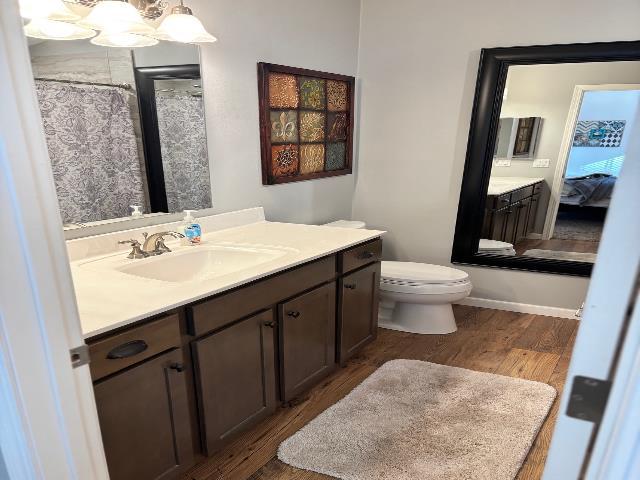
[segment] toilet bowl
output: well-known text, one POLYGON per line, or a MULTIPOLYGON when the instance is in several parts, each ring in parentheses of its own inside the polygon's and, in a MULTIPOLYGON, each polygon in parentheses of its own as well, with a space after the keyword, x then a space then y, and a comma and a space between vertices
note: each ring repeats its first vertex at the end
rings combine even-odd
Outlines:
MULTIPOLYGON (((380 297, 378 321, 379 327, 413 333, 424 334, 445 334, 455 332, 457 328, 451 303, 457 302, 468 296, 473 288, 466 272, 445 266, 408 262, 382 261, 381 266, 380 297)), ((325 225, 343 228, 365 228, 364 222, 339 220, 325 225)))
POLYGON ((383 261, 381 269, 379 318, 379 327, 421 334, 445 334, 457 331, 452 304, 461 300, 469 295, 472 289, 472 285, 466 272, 449 267, 420 263, 383 261))
POLYGON ((500 255, 515 256, 516 254, 513 244, 505 242, 489 239, 480 239, 478 249, 478 253, 482 253, 500 255))

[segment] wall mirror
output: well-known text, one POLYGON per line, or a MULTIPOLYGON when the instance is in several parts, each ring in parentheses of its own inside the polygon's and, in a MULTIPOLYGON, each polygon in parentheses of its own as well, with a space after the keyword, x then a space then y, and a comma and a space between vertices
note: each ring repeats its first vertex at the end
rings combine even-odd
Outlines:
POLYGON ((198 210, 211 207, 211 191, 206 139, 202 83, 200 77, 199 48, 195 45, 160 42, 154 46, 133 49, 97 46, 86 40, 41 40, 29 38, 29 47, 38 98, 64 229, 72 229, 140 218, 132 215, 135 205, 145 217, 191 209, 198 210))
POLYGON ((611 197, 622 168, 640 104, 640 42, 603 43, 486 49, 482 51, 473 110, 451 262, 457 263, 586 276, 591 272, 611 197))

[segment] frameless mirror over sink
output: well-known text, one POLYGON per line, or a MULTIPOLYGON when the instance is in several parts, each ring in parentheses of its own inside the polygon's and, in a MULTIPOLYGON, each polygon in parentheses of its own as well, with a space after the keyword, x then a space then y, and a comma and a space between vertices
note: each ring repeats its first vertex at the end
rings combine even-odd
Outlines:
POLYGON ((142 278, 174 283, 181 283, 207 280, 251 268, 280 258, 289 253, 289 249, 235 246, 217 245, 201 245, 190 247, 186 247, 164 254, 139 260, 117 259, 115 263, 113 258, 84 263, 84 267, 90 265, 94 268, 107 268, 111 267, 118 272, 142 278))

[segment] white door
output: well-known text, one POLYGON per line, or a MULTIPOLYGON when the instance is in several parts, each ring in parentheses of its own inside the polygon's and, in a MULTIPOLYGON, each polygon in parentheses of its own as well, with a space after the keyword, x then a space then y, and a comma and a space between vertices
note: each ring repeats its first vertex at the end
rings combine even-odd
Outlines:
POLYGON ((637 470, 635 476, 625 476, 623 467, 632 461, 634 444, 625 440, 631 435, 640 433, 640 424, 631 422, 631 417, 638 414, 638 405, 630 401, 640 388, 640 304, 637 300, 640 262, 640 126, 637 115, 628 155, 616 184, 607 217, 575 345, 544 475, 544 480, 573 480, 583 475, 591 479, 613 480, 627 478, 639 478, 637 470), (598 429, 591 422, 568 416, 566 412, 575 376, 581 376, 602 380, 614 380, 603 419, 598 429))
POLYGON ((40 117, 26 43, 16 1, 3 1, 0 13, 0 186, 0 374, 0 476, 8 475, 10 479, 93 480, 108 480, 88 365, 72 368, 70 349, 84 345, 74 294, 56 195, 40 117))

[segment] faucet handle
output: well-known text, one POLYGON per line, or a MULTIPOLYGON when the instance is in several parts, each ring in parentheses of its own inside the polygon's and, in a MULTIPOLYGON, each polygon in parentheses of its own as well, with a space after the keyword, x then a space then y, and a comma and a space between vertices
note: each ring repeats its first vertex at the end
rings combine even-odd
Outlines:
POLYGON ((148 257, 148 253, 144 252, 141 248, 140 241, 133 239, 118 241, 118 244, 129 244, 132 246, 132 250, 126 258, 133 259, 140 259, 148 257))

